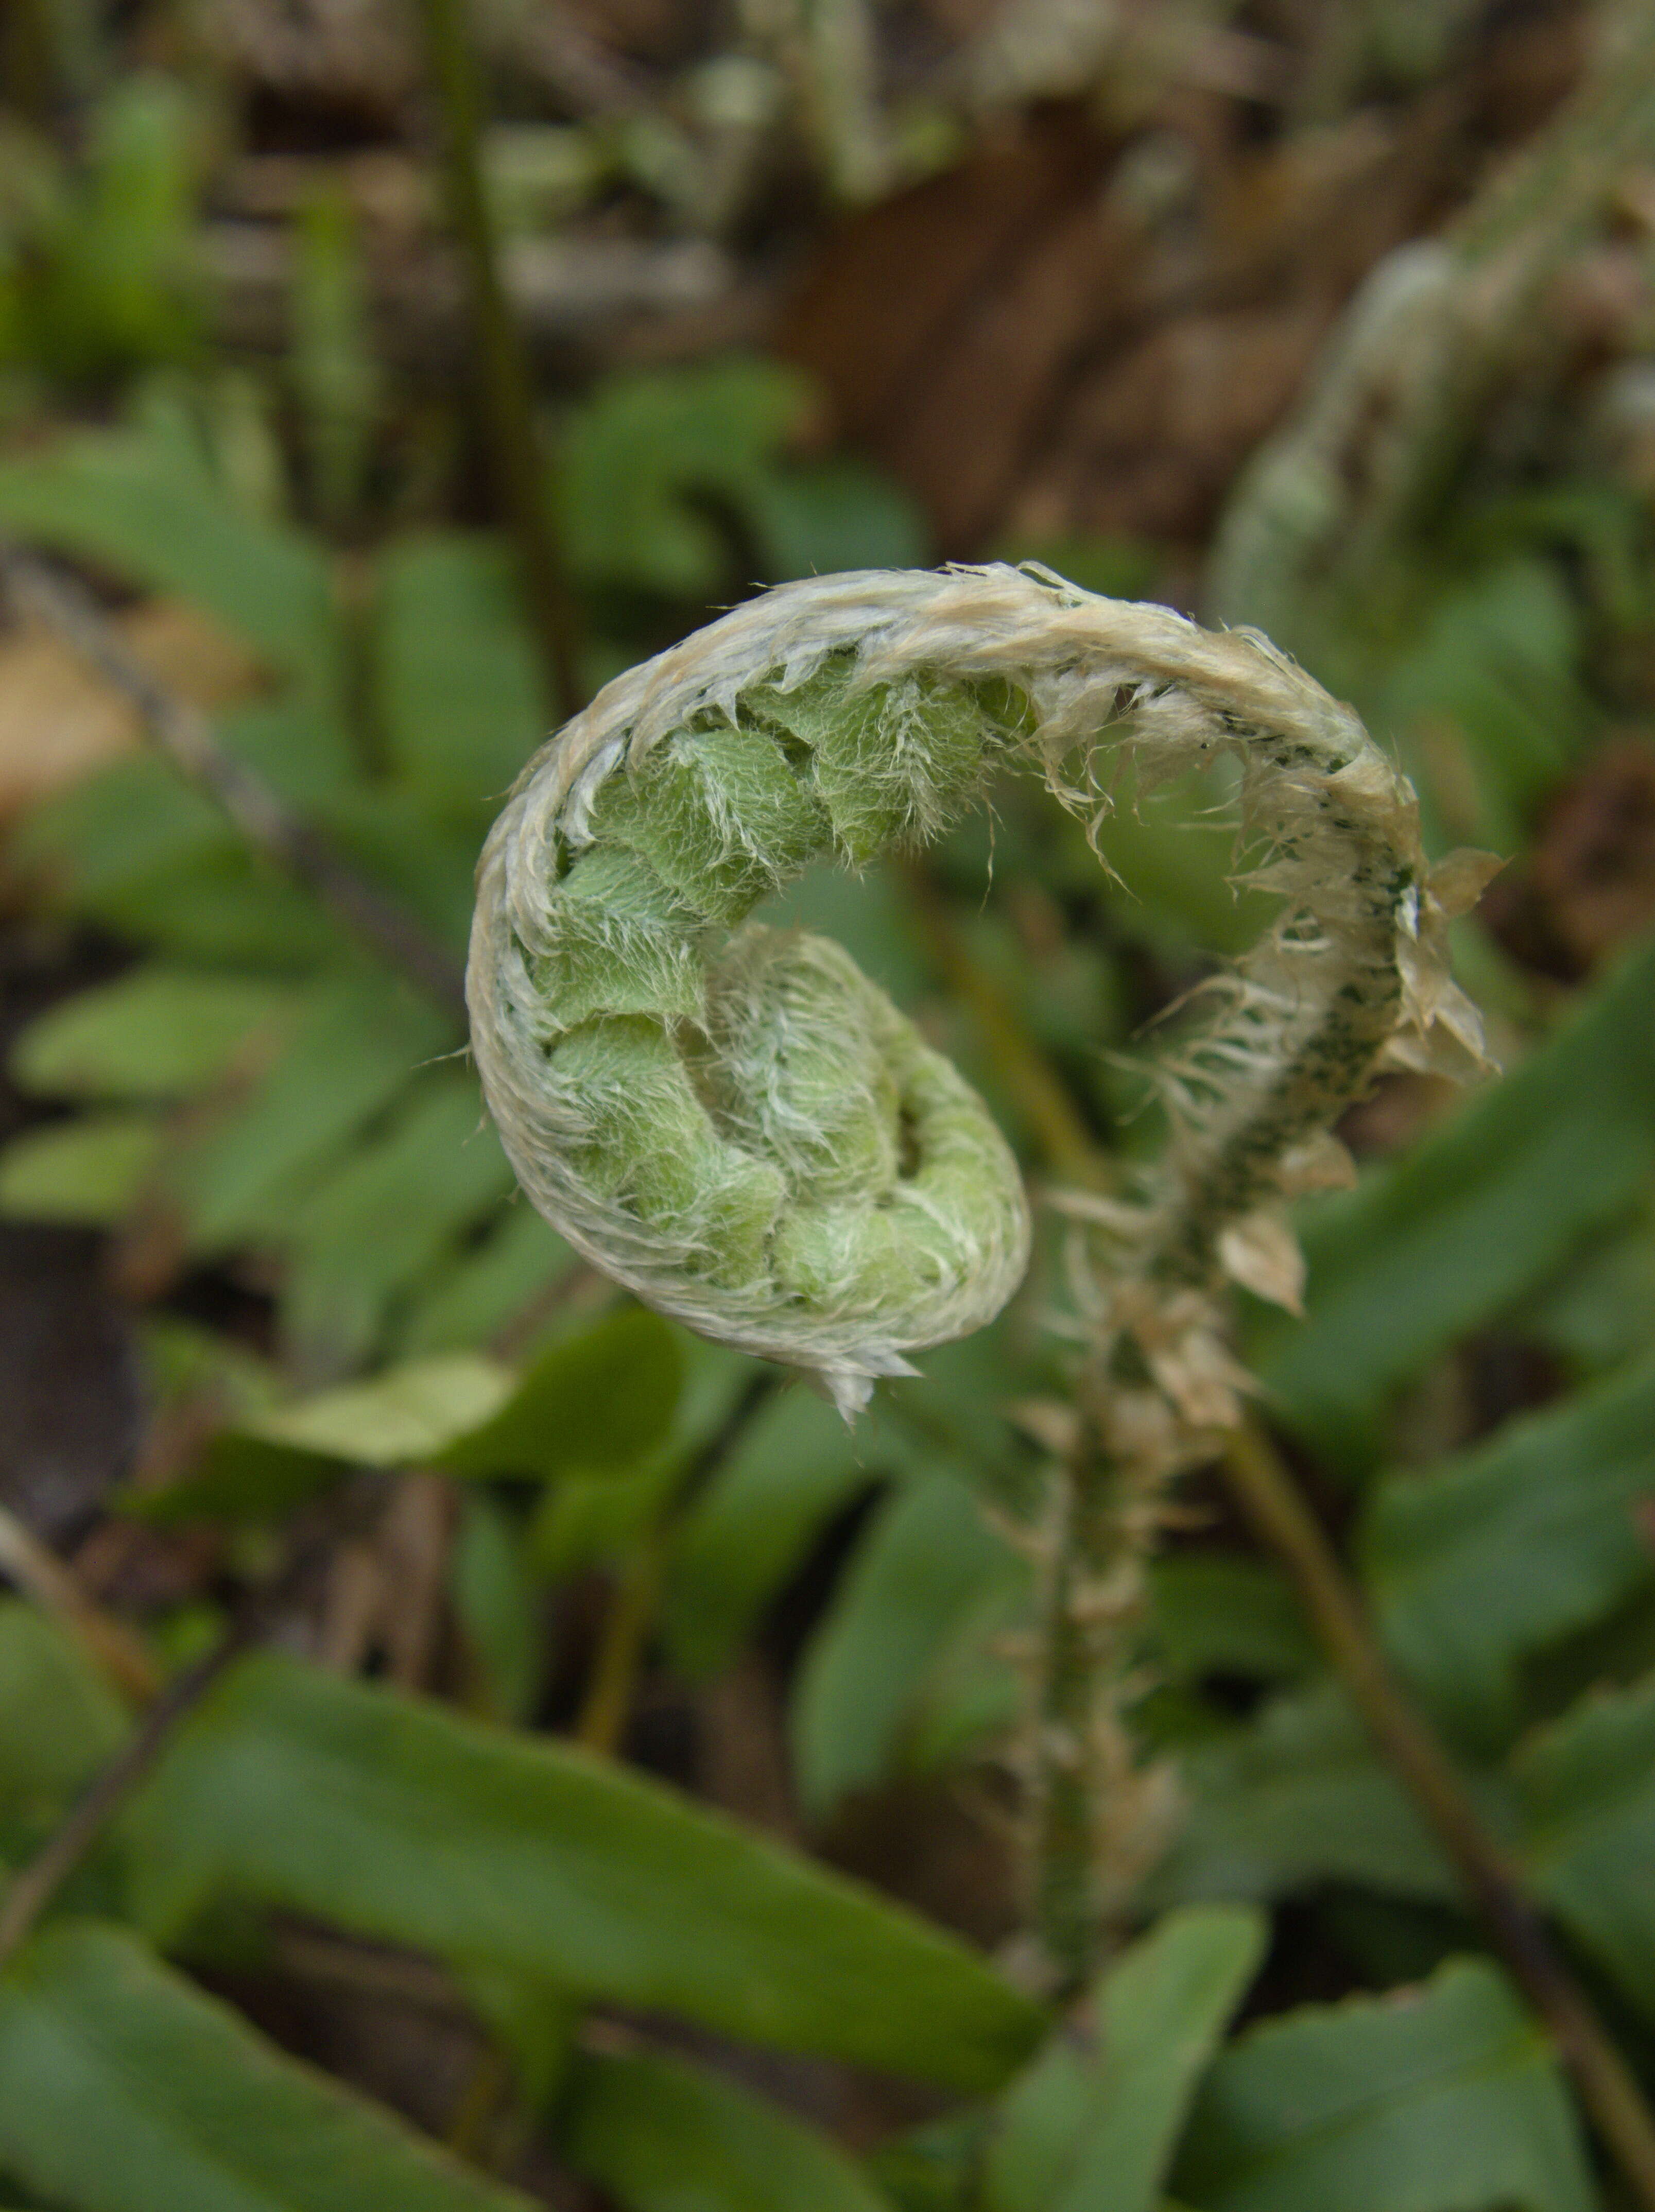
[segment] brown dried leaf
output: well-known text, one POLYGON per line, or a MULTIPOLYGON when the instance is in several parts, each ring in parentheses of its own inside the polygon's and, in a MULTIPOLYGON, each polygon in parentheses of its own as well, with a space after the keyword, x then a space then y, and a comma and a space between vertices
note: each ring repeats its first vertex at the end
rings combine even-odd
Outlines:
MULTIPOLYGON (((29 624, 0 638, 0 820, 138 745, 141 734, 135 713, 53 631, 29 624)), ((180 602, 151 601, 121 614, 114 623, 138 659, 161 682, 200 707, 214 708, 255 690, 259 679, 254 662, 222 629, 180 602)))
POLYGON ((1306 1263, 1297 1239, 1285 1220, 1272 1212, 1256 1212, 1225 1228, 1217 1244, 1221 1264, 1231 1279, 1257 1297, 1297 1315, 1302 1314, 1306 1263))

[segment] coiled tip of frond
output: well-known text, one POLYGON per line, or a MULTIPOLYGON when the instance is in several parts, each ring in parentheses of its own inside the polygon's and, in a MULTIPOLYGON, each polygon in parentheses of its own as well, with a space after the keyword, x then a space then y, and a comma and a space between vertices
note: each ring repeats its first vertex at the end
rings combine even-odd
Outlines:
POLYGON ((531 762, 484 850, 467 982, 475 1050, 489 1103, 525 1191, 581 1253, 642 1298, 715 1339, 812 1371, 848 1414, 914 1350, 970 1332, 1001 1310, 1026 1267, 1031 1225, 1017 1166, 979 1098, 837 946, 749 919, 765 899, 818 860, 861 866, 885 850, 934 838, 979 797, 991 773, 1014 757, 1034 760, 1062 801, 1087 816, 1108 804, 1097 763, 1106 735, 1131 754, 1143 786, 1227 754, 1240 762, 1243 826, 1266 848, 1288 912, 1165 1076, 1177 1105, 1160 1271, 1187 1284, 1219 1267, 1221 1232, 1284 1188, 1275 1165, 1359 1090, 1386 1042, 1476 1052, 1476 1015, 1447 980, 1441 923, 1469 875, 1426 876, 1412 793, 1344 708, 1262 637, 1206 631, 1165 609, 1102 600, 1054 577, 997 566, 936 572, 863 572, 778 586, 613 682, 531 762))

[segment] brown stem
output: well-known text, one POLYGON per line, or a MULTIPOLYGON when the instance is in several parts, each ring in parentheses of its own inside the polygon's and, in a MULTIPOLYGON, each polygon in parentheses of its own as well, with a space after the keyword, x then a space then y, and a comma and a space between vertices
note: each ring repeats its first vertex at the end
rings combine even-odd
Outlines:
POLYGON ((1655 2209, 1655 2123, 1640 2086, 1558 1949, 1520 1871, 1482 1821, 1434 1730, 1412 1704, 1389 1664, 1354 1586, 1281 1456, 1256 1425, 1249 1422, 1228 1443, 1224 1464, 1230 1486, 1256 1528, 1283 1560, 1342 1682, 1377 1743, 1460 1875, 1494 1943, 1551 2033, 1587 2109, 1641 2206, 1655 2209))
POLYGON ((404 908, 366 881, 256 773, 217 744, 201 712, 155 680, 116 633, 90 594, 76 580, 13 548, 0 546, 0 580, 13 604, 41 617, 136 710, 146 735, 189 779, 206 791, 253 846, 308 887, 350 932, 405 974, 447 1011, 465 1018, 461 963, 404 908))
POLYGON ((61 1621, 124 1698, 137 1706, 155 1697, 160 1684, 155 1662, 142 1640, 126 1624, 96 1604, 70 1568, 10 1510, 0 1505, 0 1569, 40 1609, 61 1621))
POLYGON ((481 167, 482 89, 464 12, 465 0, 420 0, 429 66, 442 112, 450 207, 465 262, 484 425, 501 507, 514 530, 526 594, 558 719, 567 720, 582 703, 574 605, 551 520, 552 476, 536 422, 527 356, 501 276, 499 246, 481 167))
POLYGON ((216 1645, 175 1676, 149 1707, 126 1744, 100 1769, 38 1854, 9 1882, 0 1906, 0 1966, 3 1966, 27 1938, 61 1887, 85 1858, 111 1819, 149 1772, 181 1722, 198 1707, 233 1662, 262 1637, 306 1586, 337 1542, 342 1521, 351 1523, 381 1509, 384 1479, 373 1476, 361 1478, 318 1517, 318 1523, 272 1579, 248 1593, 216 1645))

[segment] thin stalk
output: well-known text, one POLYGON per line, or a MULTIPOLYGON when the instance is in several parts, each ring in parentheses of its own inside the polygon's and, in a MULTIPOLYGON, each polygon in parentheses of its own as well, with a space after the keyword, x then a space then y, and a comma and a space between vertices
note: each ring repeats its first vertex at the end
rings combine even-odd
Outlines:
POLYGON ((441 110, 450 210, 465 258, 483 413, 498 498, 513 529, 530 618, 536 633, 557 719, 567 720, 581 704, 575 608, 551 518, 552 475, 537 426, 527 355, 502 279, 499 243, 482 169, 483 92, 465 13, 465 0, 420 0, 429 67, 441 110))
POLYGON ((1248 1517, 1290 1572, 1329 1660, 1378 1747, 1457 1869, 1497 1948, 1549 2029, 1581 2098, 1639 2204, 1655 2209, 1655 2121, 1640 2087, 1556 1946, 1519 1870, 1480 1817, 1439 1738, 1409 1699, 1384 1654, 1359 1593, 1281 1456, 1256 1425, 1249 1422, 1230 1437, 1223 1462, 1226 1480, 1248 1517))
POLYGON ((0 1568, 38 1607, 61 1621, 82 1644, 94 1662, 125 1698, 135 1705, 145 1705, 155 1694, 160 1684, 155 1662, 140 1637, 93 1600, 68 1566, 10 1510, 0 1506, 0 1568))

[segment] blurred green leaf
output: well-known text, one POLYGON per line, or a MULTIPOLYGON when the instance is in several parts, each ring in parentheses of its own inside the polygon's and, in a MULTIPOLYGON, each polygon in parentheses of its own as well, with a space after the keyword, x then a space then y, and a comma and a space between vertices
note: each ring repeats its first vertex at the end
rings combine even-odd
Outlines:
POLYGON ((397 1366, 366 1382, 330 1390, 261 1416, 243 1432, 265 1442, 313 1454, 368 1466, 387 1467, 435 1461, 459 1437, 484 1425, 513 1393, 510 1370, 474 1353, 457 1353, 397 1366))
POLYGON ((476 860, 480 835, 490 809, 484 807, 465 823, 450 819, 420 791, 380 781, 374 785, 350 783, 326 795, 313 811, 334 847, 367 878, 395 897, 432 934, 461 954, 467 941, 473 902, 476 860))
POLYGON ((21 252, 9 272, 15 287, 15 348, 23 357, 70 381, 188 356, 199 341, 201 293, 194 252, 196 202, 207 148, 205 118, 192 93, 177 78, 147 70, 115 78, 82 120, 84 155, 80 170, 36 204, 35 220, 21 227, 21 252))
POLYGON ((283 1517, 356 1467, 403 1468, 429 1464, 451 1443, 483 1424, 513 1395, 511 1370, 475 1353, 459 1352, 395 1365, 367 1380, 280 1405, 254 1408, 211 1437, 190 1474, 162 1489, 129 1490, 120 1501, 128 1513, 161 1526, 200 1520, 249 1521, 283 1517))
POLYGON ((845 1794, 887 1778, 928 1668, 944 1653, 964 1621, 1023 1578, 1021 1563, 989 1529, 974 1493, 952 1474, 937 1472, 901 1487, 873 1522, 809 1646, 800 1675, 791 1720, 800 1800, 813 1818, 823 1818, 845 1794))
POLYGON ((1492 1965, 1453 1960, 1418 1990, 1304 2009, 1256 2026, 1219 2057, 1201 2094, 1173 2179, 1177 2193, 1211 2212, 1487 2212, 1509 2203, 1532 2212, 1590 2212, 1598 2201, 1576 2121, 1549 2040, 1492 1965))
POLYGON ((394 1298, 420 1279, 443 1253, 456 1250, 465 1232, 493 1211, 512 1187, 512 1175, 470 1072, 440 1068, 417 1073, 380 1128, 366 1135, 344 1161, 312 1179, 278 1234, 290 1257, 283 1297, 283 1330, 305 1366, 350 1368, 368 1354, 388 1318, 394 1298))
POLYGON ((326 183, 306 195, 293 227, 294 268, 289 301, 290 341, 287 374, 298 404, 307 455, 310 489, 316 511, 326 523, 337 527, 348 521, 361 502, 381 398, 356 208, 342 186, 326 183))
POLYGON ((0 2160, 9 2172, 69 2212, 529 2212, 529 2200, 463 2164, 374 2106, 269 2045, 236 2014, 164 1966, 125 1932, 93 1922, 70 1921, 46 1929, 9 1967, 0 1988, 0 2160))
POLYGON ((853 1432, 826 1401, 800 1388, 779 1392, 753 1419, 699 1498, 693 1502, 674 1538, 664 1626, 675 1668, 691 1676, 712 1674, 730 1662, 743 1639, 834 1512, 867 1483, 882 1459, 877 1409, 853 1432))
POLYGON ((495 1225, 459 1261, 447 1258, 428 1285, 417 1291, 398 1335, 399 1350, 411 1357, 438 1350, 486 1345, 580 1266, 575 1253, 526 1201, 519 1196, 502 1207, 495 1225))
POLYGON ((983 2174, 984 2212, 1154 2212, 1191 2096, 1232 2014, 1261 1964, 1269 1933, 1263 1917, 1244 1908, 1210 1906, 1171 1914, 1127 1950, 1105 1975, 1092 2000, 1092 2043, 1086 2047, 1067 2037, 1055 2040, 1007 2094, 983 2174))
POLYGON ((71 1224, 110 1225, 123 1218, 152 1176, 161 1158, 163 1133, 159 1121, 139 1113, 109 1113, 46 1125, 15 1139, 0 1152, 0 1215, 71 1224))
POLYGON ((19 863, 39 876, 53 907, 184 961, 206 965, 234 962, 283 971, 311 968, 319 958, 338 957, 344 947, 336 927, 309 896, 245 848, 203 796, 188 789, 161 759, 142 756, 121 762, 40 804, 18 827, 15 848, 19 863))
POLYGON ((1095 853, 1117 879, 1121 927, 1147 933, 1176 951, 1193 945, 1234 956, 1253 942, 1276 912, 1279 902, 1268 894, 1237 884, 1233 793, 1220 769, 1142 795, 1129 772, 1123 776, 1113 803, 1096 828, 1095 853))
POLYGON ((241 1242, 283 1240, 292 1229, 295 1202, 316 1188, 319 1170, 401 1091, 413 1067, 445 1047, 448 1036, 441 1016, 412 992, 380 975, 356 973, 318 983, 288 1049, 232 1118, 194 1145, 179 1175, 197 1246, 210 1250, 241 1242))
POLYGON ((558 2117, 560 2153, 624 2212, 878 2212, 885 2201, 847 2156, 824 2136, 724 2079, 661 2056, 581 2057, 558 2117))
POLYGON ((484 1717, 520 1724, 531 1717, 546 1663, 541 1588, 530 1571, 522 1518, 497 1500, 479 1491, 463 1499, 451 1565, 451 1591, 456 1623, 466 1662, 468 1708, 484 1717))
POLYGON ((474 809, 484 802, 496 803, 546 733, 552 720, 538 660, 523 617, 519 586, 508 550, 491 539, 455 534, 404 538, 390 546, 380 564, 374 642, 376 698, 392 763, 423 793, 446 805, 474 809))
POLYGON ((42 452, 0 461, 0 529, 108 567, 131 581, 177 595, 215 615, 285 674, 301 678, 314 691, 332 696, 339 686, 339 637, 326 556, 317 544, 277 522, 258 520, 236 508, 214 482, 204 460, 190 467, 175 441, 163 441, 149 424, 118 429, 75 432, 42 452))
POLYGON ((725 1427, 754 1375, 754 1364, 744 1356, 680 1330, 677 1339, 684 1364, 684 1384, 670 1432, 659 1449, 633 1468, 609 1471, 601 1480, 569 1480, 545 1487, 531 1518, 528 1543, 534 1571, 548 1582, 562 1582, 592 1567, 611 1571, 621 1566, 636 1543, 648 1540, 675 1498, 681 1495, 685 1474, 725 1427))
POLYGON ((1320 1656, 1298 1597, 1279 1571, 1262 1562, 1233 1554, 1211 1552, 1171 1553, 1151 1563, 1150 1580, 1157 1650, 1162 1665, 1175 1676, 1190 1679, 1212 1674, 1238 1674, 1268 1681, 1293 1680, 1314 1671, 1320 1656))
POLYGON ((0 1814, 7 1826, 54 1815, 94 1770, 119 1748, 128 1733, 128 1717, 108 1684, 66 1633, 19 1599, 0 1599, 0 1814))
POLYGON ((765 582, 863 568, 921 567, 931 557, 929 534, 923 514, 911 499, 886 479, 855 459, 838 457, 776 471, 754 482, 745 489, 745 507, 758 541, 765 582))
POLYGON ((1519 1747, 1512 1765, 1520 1815, 1522 1859, 1538 1892, 1644 2013, 1655 2016, 1655 1901, 1649 1876, 1655 1853, 1655 1676, 1626 1691, 1599 1690, 1519 1747))
POLYGON ((1469 758, 1480 805, 1474 822, 1458 821, 1454 837, 1509 851, 1521 841, 1531 808, 1553 788, 1600 714, 1580 681, 1581 635, 1578 603, 1555 561, 1526 550, 1482 570, 1438 599, 1422 634, 1390 671, 1371 708, 1375 729, 1398 732, 1408 766, 1426 789, 1427 809, 1445 744, 1457 744, 1457 758, 1469 758))
POLYGON ((1334 1458, 1360 1465, 1374 1455, 1374 1426, 1390 1393, 1451 1342, 1548 1276, 1582 1239, 1631 1203, 1655 1163, 1655 944, 1628 957, 1531 1057, 1431 1130, 1402 1160, 1369 1173, 1356 1189, 1305 1212, 1300 1224, 1309 1268, 1305 1322, 1257 1315, 1250 1334, 1253 1362, 1275 1405, 1334 1458))
POLYGON ((1190 1806, 1183 1829, 1149 1887, 1155 1899, 1273 1898, 1320 1881, 1351 1882, 1387 1893, 1453 1902, 1460 1895, 1457 1881, 1391 1773, 1378 1762, 1365 1729, 1334 1686, 1324 1684, 1274 1699, 1251 1723, 1225 1741, 1191 1751, 1183 1764, 1190 1806))
POLYGON ((1517 1666, 1523 1654, 1595 1620, 1651 1577, 1655 1564, 1637 1509, 1655 1498, 1655 1368, 1646 1365, 1501 1431, 1492 1442, 1443 1466, 1390 1476, 1372 1493, 1361 1538, 1364 1571, 1390 1648, 1435 1707, 1475 1742, 1491 1748, 1517 1727, 1517 1666))
POLYGON ((980 2212, 977 2181, 989 2114, 981 2108, 933 2123, 881 2144, 868 2159, 868 2170, 901 2212, 980 2212))
POLYGON ((348 1462, 228 1429, 210 1439, 191 1473, 159 1488, 128 1486, 116 1492, 113 1503, 131 1517, 160 1528, 181 1527, 198 1522, 246 1523, 283 1520, 350 1472, 348 1462))
POLYGON ((563 528, 571 564, 581 579, 693 599, 713 591, 724 580, 732 548, 709 510, 721 507, 731 520, 753 528, 753 495, 767 489, 778 453, 808 406, 807 388, 799 373, 771 361, 738 356, 680 368, 624 371, 605 380, 569 421, 563 434, 560 488, 563 528))
POLYGON ((1512 1325, 1521 1337, 1555 1352, 1572 1375, 1599 1375, 1645 1353, 1655 1339, 1655 1219, 1647 1190, 1637 1208, 1574 1255, 1561 1273, 1540 1287, 1512 1316, 1512 1325))
POLYGON ((10 1073, 21 1089, 95 1098, 169 1099, 188 1096, 207 1086, 249 1048, 274 1045, 294 1007, 294 994, 281 985, 238 975, 193 973, 155 963, 63 1001, 26 1026, 11 1051, 10 1073))
POLYGON ((747 1833, 665 1788, 566 1746, 465 1721, 441 1707, 264 1656, 243 1663, 180 1731, 128 1817, 136 1905, 149 1925, 173 1925, 218 1891, 313 1914, 356 1932, 538 1977, 611 2002, 671 2012, 744 2039, 978 2090, 1001 2080, 1038 2035, 1043 2015, 961 1944, 840 1876, 747 1833))
POLYGON ((441 1454, 441 1464, 454 1474, 547 1478, 565 1473, 609 1474, 633 1467, 666 1440, 683 1384, 684 1367, 678 1341, 669 1324, 645 1308, 629 1306, 550 1346, 526 1371, 511 1396, 486 1423, 452 1443, 441 1454))

